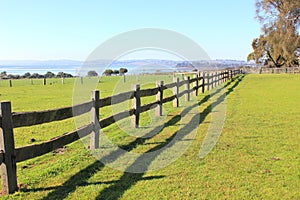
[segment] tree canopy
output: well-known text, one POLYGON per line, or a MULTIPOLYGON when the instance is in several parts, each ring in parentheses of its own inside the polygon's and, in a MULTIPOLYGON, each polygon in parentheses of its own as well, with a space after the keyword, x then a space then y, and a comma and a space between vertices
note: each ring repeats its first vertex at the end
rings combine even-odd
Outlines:
POLYGON ((110 76, 113 74, 113 70, 109 69, 106 69, 103 73, 103 75, 110 76))
POLYGON ((127 73, 129 71, 125 68, 121 68, 118 70, 106 69, 103 73, 103 75, 107 76, 116 75, 123 75, 127 73))
POLYGON ((252 43, 253 52, 249 54, 247 60, 255 60, 256 63, 260 63, 266 65, 270 67, 293 66, 298 64, 298 58, 300 55, 300 39, 299 35, 300 17, 300 1, 292 0, 256 0, 256 17, 262 25, 262 33, 259 37, 254 39, 252 43))
POLYGON ((92 70, 90 71, 88 71, 87 76, 91 76, 89 77, 94 76, 98 76, 98 73, 96 71, 92 70))
POLYGON ((129 71, 125 68, 120 68, 119 71, 120 75, 123 75, 127 73, 129 71))

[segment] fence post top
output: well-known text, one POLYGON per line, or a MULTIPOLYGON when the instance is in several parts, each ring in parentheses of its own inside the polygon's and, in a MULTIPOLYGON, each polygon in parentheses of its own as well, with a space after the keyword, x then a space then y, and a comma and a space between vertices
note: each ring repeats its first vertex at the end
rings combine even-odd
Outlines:
POLYGON ((157 81, 157 83, 156 81, 157 85, 163 85, 164 83, 164 81, 157 81))
POLYGON ((133 84, 132 87, 132 89, 137 90, 135 89, 140 89, 140 84, 133 84))
POLYGON ((5 100, 1 101, 0 100, 0 104, 11 104, 11 101, 5 100))

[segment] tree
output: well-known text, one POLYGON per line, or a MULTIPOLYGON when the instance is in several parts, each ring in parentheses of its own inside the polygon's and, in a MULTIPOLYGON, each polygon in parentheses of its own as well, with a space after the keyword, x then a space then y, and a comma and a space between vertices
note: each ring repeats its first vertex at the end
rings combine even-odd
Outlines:
POLYGON ((30 78, 39 78, 41 76, 37 73, 33 73, 30 78))
POLYGON ((247 61, 251 61, 251 60, 255 61, 255 55, 253 51, 252 53, 248 54, 247 59, 247 61))
POLYGON ((64 78, 73 77, 73 75, 68 73, 61 72, 57 72, 59 73, 55 76, 59 78, 64 78))
POLYGON ((103 73, 103 75, 107 76, 111 76, 113 74, 113 70, 109 69, 106 69, 103 73))
POLYGON ((52 72, 48 71, 44 76, 47 78, 51 78, 55 77, 55 74, 52 72))
POLYGON ((88 71, 87 76, 91 77, 96 76, 98 76, 98 73, 96 71, 92 70, 90 71, 88 71))
POLYGON ((7 77, 7 72, 6 71, 2 71, 0 74, 0 78, 2 79, 6 79, 7 77))
POLYGON ((22 77, 26 78, 30 78, 31 74, 28 72, 26 72, 22 77))
POLYGON ((259 38, 255 38, 252 43, 253 55, 250 54, 248 55, 249 59, 253 57, 257 64, 258 63, 262 63, 271 67, 292 66, 296 63, 297 57, 299 53, 300 43, 300 39, 298 29, 300 25, 300 1, 290 0, 256 0, 256 14, 257 18, 262 25, 262 34, 259 38))
POLYGON ((0 74, 0 79, 6 79, 7 77, 7 72, 6 71, 2 71, 0 74))
POLYGON ((113 74, 116 75, 118 75, 119 74, 119 70, 113 70, 113 74))
POLYGON ((127 73, 129 71, 125 68, 120 68, 119 71, 120 75, 123 75, 127 73))

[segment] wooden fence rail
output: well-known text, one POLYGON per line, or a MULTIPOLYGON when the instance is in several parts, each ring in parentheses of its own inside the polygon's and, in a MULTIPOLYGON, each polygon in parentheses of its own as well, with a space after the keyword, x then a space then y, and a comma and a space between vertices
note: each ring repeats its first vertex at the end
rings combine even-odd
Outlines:
POLYGON ((203 93, 232 78, 236 75, 241 73, 241 70, 228 70, 220 72, 204 72, 197 74, 192 78, 186 76, 184 80, 180 81, 175 77, 173 83, 166 84, 162 81, 157 82, 157 87, 148 89, 141 90, 139 85, 132 85, 134 90, 103 98, 99 98, 99 91, 93 91, 90 101, 73 106, 50 110, 27 112, 11 112, 11 102, 0 102, 0 167, 2 183, 2 194, 8 194, 13 193, 18 190, 17 183, 16 163, 20 162, 40 156, 71 143, 85 136, 90 136, 90 148, 95 149, 99 148, 99 130, 125 118, 131 117, 131 126, 135 128, 139 128, 140 114, 151 109, 156 109, 156 116, 162 116, 162 105, 168 102, 173 102, 173 107, 179 107, 179 98, 185 95, 185 100, 189 102, 191 92, 197 97, 199 90, 203 93), (90 123, 75 130, 52 139, 38 144, 34 144, 15 148, 13 128, 23 127, 58 121, 81 115, 86 113, 90 113, 90 123), (132 100, 132 108, 99 120, 99 113, 101 108, 124 102, 129 100, 132 100), (156 101, 148 104, 141 105, 141 97, 156 96, 156 101), (171 89, 174 95, 168 97, 164 97, 164 90, 171 89), (184 86, 184 90, 179 93, 179 88, 184 86))

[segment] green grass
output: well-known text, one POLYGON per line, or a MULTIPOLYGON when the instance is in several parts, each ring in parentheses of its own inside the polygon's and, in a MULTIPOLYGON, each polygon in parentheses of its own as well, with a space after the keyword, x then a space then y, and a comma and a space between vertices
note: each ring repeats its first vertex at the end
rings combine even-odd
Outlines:
MULTIPOLYGON (((4 199, 98 199, 245 199, 299 199, 300 171, 300 155, 299 151, 300 131, 300 108, 298 102, 300 98, 300 75, 248 75, 227 84, 226 119, 222 134, 216 146, 210 154, 203 159, 199 159, 199 151, 212 119, 211 106, 212 100, 208 99, 209 93, 199 95, 197 101, 193 100, 190 105, 201 101, 193 107, 195 114, 200 113, 200 119, 191 117, 191 124, 181 124, 180 117, 181 108, 172 108, 171 102, 164 106, 166 115, 156 121, 147 113, 143 114, 141 123, 143 127, 136 131, 125 130, 134 136, 130 136, 116 125, 109 126, 103 131, 110 139, 120 146, 129 151, 142 153, 154 151, 161 148, 172 139, 178 130, 183 129, 189 130, 189 127, 199 124, 196 137, 192 141, 191 145, 183 155, 168 166, 156 171, 135 174, 122 172, 103 165, 93 157, 80 141, 67 145, 62 153, 51 153, 18 164, 18 183, 22 185, 20 191, 12 195, 0 197, 4 199), (136 139, 133 134, 145 134, 161 125, 161 121, 167 122, 164 128, 152 137, 136 139)), ((65 86, 58 82, 48 86, 37 85, 21 85, 10 88, 0 85, 0 98, 12 101, 13 111, 24 111, 49 109, 72 105, 74 79, 66 80, 65 86)), ((16 146, 31 144, 30 138, 37 138, 37 143, 76 128, 71 119, 42 125, 15 129, 15 136, 16 146)), ((141 82, 142 88, 152 87, 155 80, 164 79, 168 83, 172 77, 156 77, 151 76, 135 79, 128 79, 126 85, 115 86, 122 83, 121 77, 105 77, 97 87, 101 92, 102 97, 130 89, 132 83, 141 82)), ((111 111, 107 108, 101 112, 101 117, 108 115, 111 111)), ((152 166, 160 156, 148 161, 147 165, 152 166)), ((126 128, 129 121, 124 119, 119 125, 126 128)), ((143 158, 142 156, 133 161, 132 166, 143 158)), ((125 103, 123 108, 129 107, 131 103, 125 103)), ((148 102, 153 99, 149 98, 143 101, 148 102)), ((182 138, 183 143, 187 138, 182 138)))

